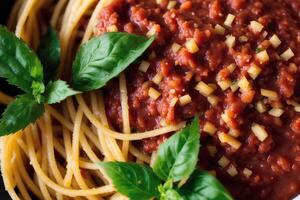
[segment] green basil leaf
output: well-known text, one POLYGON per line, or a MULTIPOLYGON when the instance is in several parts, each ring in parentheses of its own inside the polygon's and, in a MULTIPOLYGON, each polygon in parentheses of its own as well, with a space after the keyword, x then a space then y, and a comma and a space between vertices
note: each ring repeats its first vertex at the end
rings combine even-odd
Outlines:
POLYGON ((68 84, 64 81, 60 80, 56 80, 58 81, 50 82, 48 85, 45 92, 45 102, 49 104, 59 103, 61 101, 65 99, 70 96, 77 95, 75 94, 81 93, 70 88, 68 84))
POLYGON ((16 98, 13 102, 9 104, 2 115, 2 117, 0 120, 0 136, 6 135, 12 133, 13 133, 24 128, 31 123, 36 121, 44 112, 44 105, 42 104, 38 104, 31 95, 21 95, 16 98))
POLYGON ((179 193, 174 189, 173 188, 173 181, 174 180, 170 179, 168 180, 163 184, 165 185, 160 185, 159 184, 158 189, 160 193, 160 200, 183 200, 179 193))
POLYGON ((213 176, 208 173, 209 172, 199 170, 195 170, 186 184, 182 186, 179 190, 179 192, 183 198, 185 200, 233 200, 233 199, 229 193, 221 183, 213 176))
POLYGON ((61 50, 59 38, 55 30, 51 27, 50 26, 48 30, 46 33, 41 39, 41 41, 37 51, 38 57, 39 57, 44 68, 44 75, 45 83, 47 83, 51 80, 54 80, 57 76, 58 69, 60 61, 60 56, 61 50))
POLYGON ((150 167, 141 165, 135 163, 113 162, 103 162, 98 164, 103 167, 106 173, 112 180, 113 184, 118 192, 128 197, 132 200, 148 200, 154 197, 159 197, 158 188, 160 182, 159 178, 155 175, 150 167))
POLYGON ((160 200, 183 200, 183 198, 181 196, 176 190, 172 189, 169 189, 167 190, 163 193, 161 193, 160 200))
POLYGON ((199 120, 196 116, 192 123, 186 127, 169 138, 167 141, 160 145, 157 154, 157 158, 153 166, 154 173, 163 180, 171 179, 175 182, 187 177, 193 172, 195 168, 197 163, 200 145, 199 120))
POLYGON ((8 29, 0 25, 0 77, 7 79, 8 82, 13 85, 16 86, 25 92, 31 94, 35 97, 38 102, 41 101, 41 96, 45 88, 43 82, 43 69, 41 63, 36 55, 24 42, 19 39, 12 33, 7 30, 8 29))
POLYGON ((75 60, 73 64, 73 87, 77 90, 84 91, 88 91, 98 89, 102 87, 110 80, 115 77, 126 68, 140 56, 150 46, 154 39, 154 37, 148 38, 142 36, 120 32, 109 32, 111 33, 106 33, 101 36, 92 39, 82 46, 76 56, 75 60))

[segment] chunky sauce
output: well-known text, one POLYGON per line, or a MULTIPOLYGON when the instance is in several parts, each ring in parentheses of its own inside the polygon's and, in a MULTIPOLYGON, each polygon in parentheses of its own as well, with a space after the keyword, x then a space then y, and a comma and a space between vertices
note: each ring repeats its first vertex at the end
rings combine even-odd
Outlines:
MULTIPOLYGON (((183 0, 176 1, 160 0, 118 0, 101 12, 96 29, 97 34, 109 31, 122 31, 150 36, 156 34, 156 40, 145 56, 126 71, 128 89, 131 127, 140 131, 153 129, 169 123, 178 123, 199 114, 203 131, 201 141, 202 145, 200 166, 213 172, 227 187, 236 199, 273 199, 280 200, 291 199, 300 192, 300 103, 300 86, 299 82, 300 58, 300 1, 296 0, 183 0)), ((116 129, 122 129, 122 120, 118 80, 113 80, 105 90, 105 99, 108 117, 116 129)), ((144 140, 142 146, 146 154, 154 151, 161 142, 169 136, 164 136, 144 140)))

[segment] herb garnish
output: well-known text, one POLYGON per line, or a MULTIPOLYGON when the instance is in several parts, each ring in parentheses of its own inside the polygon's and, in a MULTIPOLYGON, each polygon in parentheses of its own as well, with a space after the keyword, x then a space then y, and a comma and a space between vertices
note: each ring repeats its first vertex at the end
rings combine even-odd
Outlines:
POLYGON ((196 169, 189 179, 186 184, 185 184, 179 189, 179 193, 182 195, 183 199, 190 200, 202 199, 211 200, 231 200, 233 199, 222 184, 213 176, 208 173, 208 172, 201 170, 196 169))
POLYGON ((198 158, 200 145, 199 144, 200 139, 199 126, 199 121, 198 117, 195 117, 191 124, 176 133, 159 146, 157 157, 152 169, 148 167, 134 163, 110 162, 103 162, 98 164, 103 167, 106 173, 111 179, 117 191, 133 200, 148 200, 152 198, 163 200, 197 200, 201 199, 210 200, 233 200, 233 199, 225 188, 216 178, 205 171, 196 169, 198 158), (178 181, 187 179, 187 182, 179 188, 178 181))
POLYGON ((17 97, 13 102, 9 104, 2 115, 2 117, 0 121, 0 130, 1 136, 6 134, 13 133, 25 127, 29 124, 36 121, 44 112, 44 106, 41 104, 37 103, 33 97, 32 96, 28 94, 24 94, 17 97))
POLYGON ((23 42, 5 28, 1 26, 0 27, 0 77, 5 78, 9 84, 13 85, 19 88, 26 93, 32 95, 35 100, 39 103, 42 101, 42 94, 45 89, 43 81, 43 69, 41 63, 35 53, 23 42))
POLYGON ((157 175, 161 179, 165 181, 171 179, 175 182, 185 178, 189 177, 194 170, 197 163, 198 158, 198 154, 194 152, 199 152, 199 146, 200 148, 199 142, 200 138, 198 120, 196 117, 191 124, 174 135, 161 145, 157 153, 157 157, 156 161, 153 166, 153 170, 157 175))
POLYGON ((109 32, 111 33, 106 33, 99 37, 95 37, 82 46, 76 56, 75 60, 73 64, 73 70, 72 74, 73 78, 73 87, 77 90, 84 91, 88 91, 98 89, 102 87, 110 80, 115 77, 132 63, 151 45, 155 38, 154 36, 150 38, 133 34, 130 34, 122 32, 109 32))
POLYGON ((127 196, 133 200, 138 200, 149 199, 153 197, 159 197, 158 187, 160 184, 160 180, 153 172, 150 167, 141 165, 135 163, 115 162, 104 162, 99 164, 105 169, 107 174, 112 180, 114 185, 119 192, 127 196))
MULTIPOLYGON (((52 70, 57 71, 60 53, 60 49, 57 45, 58 38, 56 34, 46 34, 41 43, 44 53, 41 54, 44 66, 42 66, 41 62, 36 54, 28 47, 26 43, 22 41, 4 27, 0 25, 0 77, 4 78, 11 84, 18 87, 25 93, 19 96, 10 104, 6 108, 0 120, 0 136, 6 135, 17 131, 24 128, 29 124, 36 121, 44 112, 44 103, 52 104, 59 102, 67 97, 79 93, 73 90, 62 80, 58 80, 51 82, 45 87, 44 78, 45 74, 43 72, 50 71, 46 67, 52 65, 52 70), (45 52, 50 52, 51 46, 56 46, 57 53, 50 58, 46 59, 45 52)), ((54 72, 53 77, 57 75, 54 72)))
POLYGON ((37 54, 41 62, 44 67, 44 82, 47 83, 52 80, 52 81, 57 78, 57 72, 60 61, 60 55, 61 51, 60 42, 57 34, 55 30, 51 27, 50 26, 48 30, 46 33, 42 38, 39 47, 37 51, 37 54))
POLYGON ((72 83, 76 91, 70 88, 66 82, 61 80, 56 80, 58 68, 60 60, 60 48, 59 39, 54 29, 50 27, 47 32, 42 38, 38 50, 38 56, 22 41, 4 27, 0 25, 0 77, 4 78, 12 85, 16 86, 22 90, 25 94, 20 96, 7 107, 0 120, 0 136, 6 135, 17 131, 24 128, 29 124, 36 121, 44 112, 44 103, 51 104, 58 103, 68 97, 79 93, 78 91, 89 91, 101 88, 110 80, 118 75, 141 55, 152 43, 156 37, 149 38, 142 36, 120 32, 114 33, 106 33, 101 36, 92 39, 82 46, 76 55, 73 65, 72 83))

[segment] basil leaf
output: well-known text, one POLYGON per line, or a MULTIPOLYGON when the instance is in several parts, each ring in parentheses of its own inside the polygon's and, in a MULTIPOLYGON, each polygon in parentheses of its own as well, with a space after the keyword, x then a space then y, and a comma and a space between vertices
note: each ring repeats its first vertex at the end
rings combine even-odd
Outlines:
POLYGON ((12 33, 7 30, 8 29, 0 25, 0 77, 5 78, 12 85, 16 86, 25 92, 33 95, 38 102, 42 101, 41 100, 41 96, 44 91, 43 76, 43 69, 41 64, 39 60, 35 54, 24 42, 19 39, 12 33))
POLYGON ((158 189, 160 193, 160 200, 183 200, 178 192, 174 189, 173 188, 173 181, 174 180, 170 179, 168 180, 163 184, 165 185, 160 185, 159 184, 158 189))
POLYGON ((233 199, 229 193, 225 188, 215 177, 211 175, 207 172, 199 170, 195 170, 186 184, 182 186, 179 190, 179 192, 183 198, 185 200, 233 200, 233 199))
POLYGON ((106 33, 101 36, 92 39, 82 46, 76 56, 75 60, 73 64, 73 87, 77 90, 84 91, 88 91, 98 89, 102 87, 110 80, 115 77, 126 68, 140 56, 150 46, 154 39, 154 37, 148 38, 142 36, 120 32, 109 32, 111 33, 106 33))
POLYGON ((196 116, 192 123, 183 129, 172 136, 164 143, 160 145, 158 151, 156 160, 153 166, 154 173, 163 180, 171 179, 175 182, 187 177, 193 172, 195 168, 197 163, 200 145, 199 142, 200 137, 199 128, 199 120, 196 116))
POLYGON ((37 51, 38 57, 39 57, 44 68, 44 75, 45 83, 47 83, 51 80, 53 80, 56 78, 60 61, 60 56, 61 50, 59 38, 55 30, 51 27, 50 26, 48 30, 46 33, 41 39, 41 41, 37 51))
POLYGON ((70 88, 66 82, 61 80, 56 80, 58 81, 50 82, 48 85, 45 92, 45 99, 46 103, 51 104, 58 103, 63 100, 70 96, 77 95, 75 94, 81 93, 70 88))
POLYGON ((176 190, 172 189, 169 189, 167 190, 163 193, 161 195, 160 200, 183 200, 183 198, 181 196, 176 190))
POLYGON ((105 172, 111 178, 114 185, 117 191, 122 194, 128 197, 132 200, 148 200, 154 197, 160 197, 157 189, 160 181, 149 167, 133 163, 115 162, 103 162, 98 165, 104 168, 105 172))
POLYGON ((44 108, 43 104, 39 104, 35 101, 33 97, 29 95, 21 95, 16 98, 13 102, 9 104, 2 115, 2 117, 0 120, 0 136, 6 135, 12 133, 13 133, 24 128, 31 123, 36 121, 44 112, 44 108))

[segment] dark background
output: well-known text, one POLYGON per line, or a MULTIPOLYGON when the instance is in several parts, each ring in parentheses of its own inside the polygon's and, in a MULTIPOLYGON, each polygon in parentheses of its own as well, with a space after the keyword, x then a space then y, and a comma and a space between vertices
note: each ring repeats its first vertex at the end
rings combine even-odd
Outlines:
MULTIPOLYGON (((1 25, 5 25, 6 23, 7 17, 11 8, 12 4, 13 4, 14 0, 0 0, 0 23, 1 25)), ((6 191, 5 192, 4 186, 2 180, 2 178, 0 178, 0 199, 3 200, 10 200, 10 198, 6 191)), ((2 88, 2 86, 3 80, 0 80, 1 90, 5 90, 4 91, 9 89, 8 87, 2 88)), ((0 109, 2 113, 2 110, 3 108, 0 109)))

